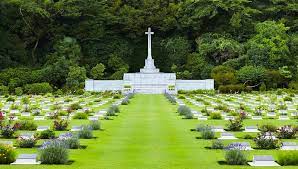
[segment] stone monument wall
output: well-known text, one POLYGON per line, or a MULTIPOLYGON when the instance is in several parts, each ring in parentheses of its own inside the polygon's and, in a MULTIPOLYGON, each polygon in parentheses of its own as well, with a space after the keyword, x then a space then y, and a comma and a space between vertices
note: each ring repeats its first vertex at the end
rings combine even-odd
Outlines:
POLYGON ((214 89, 214 79, 207 79, 205 80, 176 80, 176 86, 177 90, 210 90, 214 89))
POLYGON ((89 79, 85 81, 85 90, 88 91, 120 91, 123 89, 123 80, 95 80, 89 79))

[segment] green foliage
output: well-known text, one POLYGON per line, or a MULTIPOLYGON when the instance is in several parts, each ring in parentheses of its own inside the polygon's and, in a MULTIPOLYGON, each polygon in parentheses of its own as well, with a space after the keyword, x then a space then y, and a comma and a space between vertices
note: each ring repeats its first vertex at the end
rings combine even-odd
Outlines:
POLYGON ((21 96, 23 93, 23 89, 21 87, 17 87, 16 89, 15 87, 15 93, 17 96, 21 96))
POLYGON ((79 132, 78 134, 79 138, 84 139, 89 139, 93 138, 93 133, 89 126, 82 126, 82 128, 79 132))
POLYGON ((54 90, 53 89, 50 85, 49 83, 35 83, 33 84, 29 84, 25 85, 25 92, 29 94, 43 94, 50 93, 54 90))
POLYGON ((238 80, 243 83, 247 83, 250 84, 255 85, 261 82, 261 81, 264 77, 266 71, 263 67, 245 66, 244 66, 236 73, 237 77, 238 80))
POLYGON ((32 137, 19 137, 16 142, 19 147, 22 148, 30 148, 34 147, 37 141, 36 138, 32 137))
POLYGON ((282 165, 283 166, 291 165, 293 166, 297 166, 298 164, 298 151, 288 151, 286 152, 279 152, 278 154, 278 158, 277 160, 278 164, 282 165))
POLYGON ((51 130, 43 130, 45 131, 41 131, 38 135, 38 138, 41 139, 51 139, 55 138, 55 132, 51 130))
POLYGON ((265 124, 259 127, 260 132, 261 131, 264 132, 276 132, 277 128, 275 125, 269 124, 265 124))
POLYGON ((225 85, 234 84, 238 81, 237 80, 235 76, 235 70, 229 67, 223 66, 217 66, 212 69, 211 76, 215 81, 216 85, 220 86, 221 85, 225 85))
POLYGON ((280 143, 278 139, 276 139, 273 137, 273 133, 269 132, 264 132, 266 133, 259 133, 257 137, 254 140, 255 143, 258 148, 263 149, 274 149, 278 148, 280 143))
POLYGON ((13 146, 2 144, 0 144, 0 153, 1 155, 0 160, 0 164, 9 164, 15 161, 16 159, 17 153, 15 149, 16 148, 11 147, 13 146))
POLYGON ((70 109, 73 110, 77 110, 82 108, 79 103, 74 103, 70 105, 70 109))
POLYGON ((85 113, 76 113, 73 117, 73 119, 87 119, 88 117, 89 116, 85 113))
POLYGON ((39 150, 40 160, 42 164, 64 164, 68 162, 69 154, 68 150, 66 148, 64 143, 60 141, 54 141, 51 141, 46 144, 44 142, 44 145, 39 150))
POLYGON ((240 118, 238 117, 233 120, 229 120, 229 123, 227 125, 228 130, 231 131, 240 131, 243 126, 243 120, 240 118))
POLYGON ((4 95, 9 94, 9 88, 7 86, 1 85, 0 88, 0 95, 4 95))
POLYGON ((80 87, 82 88, 84 83, 87 78, 86 73, 86 71, 84 67, 74 66, 70 66, 69 68, 69 72, 67 77, 66 80, 66 85, 71 89, 76 90, 74 89, 79 89, 80 87))
POLYGON ((101 62, 100 64, 98 64, 94 67, 91 69, 91 74, 93 79, 97 79, 98 80, 102 79, 104 75, 105 67, 101 62))
POLYGON ((219 120, 222 119, 222 116, 220 112, 213 112, 210 114, 210 118, 213 119, 219 120))
POLYGON ((31 120, 22 120, 24 121, 20 121, 19 124, 20 125, 19 129, 22 130, 35 131, 37 128, 37 124, 33 123, 35 122, 31 120))
POLYGON ((208 127, 206 128, 201 131, 201 135, 203 139, 214 139, 215 137, 215 132, 213 131, 212 130, 210 127, 208 127))
POLYGON ((227 164, 232 165, 245 165, 247 161, 247 156, 244 151, 238 149, 234 149, 232 150, 227 150, 225 154, 225 157, 227 164))
POLYGON ((92 120, 91 122, 90 120, 89 127, 93 130, 100 130, 101 129, 101 125, 99 121, 97 120, 92 120))
POLYGON ((222 141, 220 140, 214 140, 216 141, 212 141, 211 149, 223 149, 224 147, 224 145, 222 141))

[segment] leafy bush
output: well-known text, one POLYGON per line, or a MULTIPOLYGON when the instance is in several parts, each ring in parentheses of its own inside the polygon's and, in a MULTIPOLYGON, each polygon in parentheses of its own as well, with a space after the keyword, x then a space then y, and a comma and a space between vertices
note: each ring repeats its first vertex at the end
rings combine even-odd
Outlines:
POLYGON ((0 144, 0 153, 1 155, 0 160, 0 164, 9 164, 15 161, 16 159, 17 152, 16 151, 12 146, 3 144, 0 144))
POLYGON ((89 126, 82 126, 82 128, 79 132, 78 134, 79 138, 85 139, 89 139, 93 138, 93 134, 92 131, 89 126))
POLYGON ((267 124, 263 125, 260 127, 259 128, 260 131, 263 132, 276 132, 277 128, 277 127, 271 124, 267 124))
POLYGON ((25 92, 29 94, 43 94, 50 93, 54 90, 53 89, 49 83, 36 83, 32 84, 29 84, 25 85, 25 92))
POLYGON ((21 87, 17 87, 16 89, 15 87, 15 93, 17 96, 21 96, 23 93, 23 89, 21 87))
POLYGON ((59 140, 63 142, 64 144, 65 142, 66 147, 70 149, 78 149, 80 147, 80 143, 79 139, 77 135, 73 135, 72 133, 64 133, 66 134, 61 134, 58 139, 59 140))
POLYGON ((203 139, 214 139, 215 138, 215 134, 214 130, 213 132, 211 128, 207 128, 201 131, 201 135, 203 139))
POLYGON ((63 131, 67 129, 68 125, 69 124, 67 120, 60 119, 56 119, 55 121, 54 119, 54 123, 53 126, 54 130, 61 131, 63 131))
POLYGON ((289 96, 287 96, 282 100, 287 101, 293 101, 293 99, 289 96))
POLYGON ((280 165, 285 166, 290 165, 297 166, 298 164, 298 151, 288 151, 286 152, 279 152, 278 155, 278 160, 277 160, 280 165))
POLYGON ((224 147, 224 145, 222 141, 220 140, 216 140, 212 142, 211 148, 214 149, 223 149, 224 147))
POLYGON ((178 99, 185 99, 185 96, 181 95, 180 96, 179 94, 178 99))
POLYGON ((192 112, 188 112, 184 115, 186 119, 193 119, 194 116, 193 116, 192 112))
POLYGON ((253 139, 254 137, 248 134, 247 134, 243 136, 243 139, 253 139))
POLYGON ((130 102, 128 98, 126 98, 122 100, 121 105, 128 105, 129 103, 130 102))
POLYGON ((200 132, 206 129, 211 129, 211 127, 207 125, 203 124, 199 124, 196 128, 197 131, 200 132))
POLYGON ((12 124, 10 120, 8 124, 2 124, 3 126, 1 128, 1 135, 5 138, 12 138, 14 136, 15 132, 19 127, 19 124, 18 123, 12 124))
POLYGON ((220 85, 218 89, 220 93, 240 93, 244 91, 249 91, 244 85, 240 84, 235 84, 237 85, 220 85))
POLYGON ((243 126, 243 120, 240 118, 238 117, 233 120, 229 120, 229 123, 227 125, 228 130, 231 131, 240 131, 243 126))
POLYGON ((2 85, 0 85, 0 95, 5 95, 9 94, 9 87, 2 85))
POLYGON ((257 137, 254 139, 254 143, 255 142, 257 147, 261 149, 275 149, 279 147, 279 140, 274 138, 273 133, 269 132, 265 132, 267 133, 259 133, 257 137))
POLYGON ((184 105, 180 106, 179 106, 177 111, 179 114, 180 115, 185 115, 189 113, 190 112, 191 114, 191 112, 190 108, 184 105))
POLYGON ((93 121, 90 121, 90 124, 89 125, 92 130, 100 130, 101 128, 100 122, 97 120, 93 121))
POLYGON ((88 115, 84 113, 76 113, 73 118, 74 119, 87 119, 88 117, 88 115))
POLYGON ((20 130, 24 130, 33 131, 37 129, 37 125, 33 122, 35 121, 28 120, 24 120, 19 122, 20 127, 19 128, 20 130))
POLYGON ((15 98, 13 97, 8 97, 6 100, 6 102, 15 102, 15 98))
POLYGON ((217 112, 213 112, 210 114, 210 118, 213 119, 219 119, 217 120, 222 119, 222 117, 221 113, 217 112))
POLYGON ((108 112, 109 110, 114 112, 115 113, 120 113, 120 111, 119 106, 115 105, 111 105, 113 106, 110 106, 108 112))
POLYGON ((247 156, 245 153, 244 155, 245 151, 242 151, 238 149, 233 149, 231 150, 227 150, 225 156, 225 157, 227 164, 232 165, 242 165, 246 164, 247 160, 247 156))
POLYGON ((74 110, 82 109, 82 108, 79 103, 74 103, 70 105, 70 107, 73 111, 74 110))
POLYGON ((24 136, 20 136, 19 138, 18 136, 17 142, 16 140, 18 146, 21 148, 30 148, 34 147, 37 141, 35 137, 31 136, 33 137, 24 136))
POLYGON ((55 132, 51 130, 45 130, 40 132, 38 137, 41 139, 51 139, 55 138, 55 132))
POLYGON ((297 130, 291 126, 289 125, 285 126, 284 126, 277 129, 277 136, 282 139, 289 139, 294 138, 297 132, 297 130))
POLYGON ((68 162, 69 153, 64 143, 58 140, 51 140, 53 141, 48 141, 43 143, 42 147, 40 149, 40 160, 42 164, 64 164, 68 162))
POLYGON ((118 94, 117 94, 113 96, 113 99, 120 99, 122 97, 118 94))

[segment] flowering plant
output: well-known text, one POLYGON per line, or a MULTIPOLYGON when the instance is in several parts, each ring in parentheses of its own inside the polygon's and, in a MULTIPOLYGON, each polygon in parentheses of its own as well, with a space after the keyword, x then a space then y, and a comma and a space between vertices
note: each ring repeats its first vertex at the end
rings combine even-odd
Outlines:
POLYGON ((297 130, 291 126, 289 125, 285 125, 287 126, 283 126, 277 129, 277 136, 282 139, 289 139, 294 138, 297 132, 297 130))
POLYGON ((37 139, 33 136, 20 136, 19 138, 18 136, 17 142, 18 146, 22 148, 30 148, 34 147, 37 141, 37 139))
MULTIPOLYGON (((12 122, 13 122, 14 117, 12 114, 9 118, 9 120, 7 124, 5 124, 4 120, 0 120, 0 125, 1 135, 5 138, 12 138, 16 130, 20 128, 20 124, 18 123, 13 124, 12 122)), ((3 113, 1 112, 0 118, 3 119, 4 119, 3 117, 3 113)))

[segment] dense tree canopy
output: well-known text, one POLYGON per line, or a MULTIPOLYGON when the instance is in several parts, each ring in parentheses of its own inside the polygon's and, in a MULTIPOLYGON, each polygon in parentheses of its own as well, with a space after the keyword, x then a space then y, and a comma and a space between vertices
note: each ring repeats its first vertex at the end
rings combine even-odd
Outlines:
POLYGON ((22 87, 26 84, 49 82, 53 87, 62 88, 70 88, 72 83, 79 87, 84 77, 100 79, 122 79, 123 73, 138 71, 144 64, 147 52, 147 42, 144 33, 149 25, 155 33, 153 40, 153 56, 158 67, 165 72, 176 72, 178 78, 191 79, 211 78, 211 76, 218 78, 217 85, 225 85, 250 81, 251 85, 256 85, 263 82, 271 88, 286 87, 285 83, 279 81, 272 84, 268 81, 275 77, 287 83, 297 81, 298 49, 298 1, 294 0, 29 0, 0 0, 0 85, 8 86, 11 93, 17 87, 22 87), (262 70, 262 78, 255 74, 257 70, 262 70), (232 71, 218 73, 222 69, 232 71), (285 77, 285 73, 291 74, 291 78, 285 77), (216 73, 211 74, 213 68, 216 73), (218 77, 222 74, 226 77, 218 77))

